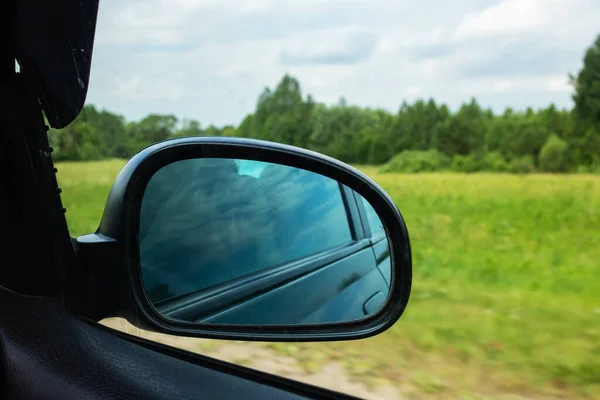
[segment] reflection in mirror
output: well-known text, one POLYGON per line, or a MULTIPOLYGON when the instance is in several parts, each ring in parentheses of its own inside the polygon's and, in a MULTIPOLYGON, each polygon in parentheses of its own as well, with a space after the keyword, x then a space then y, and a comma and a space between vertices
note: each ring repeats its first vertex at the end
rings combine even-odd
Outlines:
POLYGON ((142 202, 139 227, 140 266, 145 293, 157 311, 166 318, 182 321, 214 324, 287 325, 337 323, 361 319, 380 310, 387 299, 392 277, 388 242, 382 222, 371 205, 357 193, 332 179, 309 171, 282 165, 256 161, 219 158, 198 158, 174 162, 157 171, 149 181, 142 202))

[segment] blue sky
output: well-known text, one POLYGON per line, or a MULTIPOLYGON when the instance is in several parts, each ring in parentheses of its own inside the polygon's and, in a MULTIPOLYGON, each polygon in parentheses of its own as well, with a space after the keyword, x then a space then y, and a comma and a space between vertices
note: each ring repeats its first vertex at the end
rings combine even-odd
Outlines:
POLYGON ((580 70, 584 51, 600 31, 600 1, 594 0, 312 0, 101 0, 97 29, 88 102, 123 115, 129 120, 141 118, 151 112, 175 114, 179 118, 196 118, 203 126, 236 124, 255 107, 257 97, 265 86, 273 87, 286 72, 299 78, 304 94, 310 93, 317 101, 332 104, 344 95, 348 103, 396 111, 402 101, 433 97, 454 109, 474 96, 485 106, 500 111, 507 106, 522 109, 528 106, 541 107, 554 103, 561 107, 571 107, 567 73, 580 70))

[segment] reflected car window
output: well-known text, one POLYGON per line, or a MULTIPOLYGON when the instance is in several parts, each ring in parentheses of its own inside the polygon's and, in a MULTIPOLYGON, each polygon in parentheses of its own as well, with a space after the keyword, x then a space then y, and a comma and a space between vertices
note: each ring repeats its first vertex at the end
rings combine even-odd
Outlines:
POLYGON ((384 231, 384 227, 382 222, 377 213, 368 201, 359 195, 361 200, 364 205, 368 222, 369 228, 370 226, 371 236, 374 236, 384 231))
POLYGON ((140 220, 140 257, 144 282, 152 301, 158 301, 217 285, 278 265, 306 257, 351 242, 352 237, 345 205, 339 185, 336 181, 308 171, 275 164, 241 160, 219 159, 190 159, 169 164, 157 172, 149 182, 143 199, 140 220))

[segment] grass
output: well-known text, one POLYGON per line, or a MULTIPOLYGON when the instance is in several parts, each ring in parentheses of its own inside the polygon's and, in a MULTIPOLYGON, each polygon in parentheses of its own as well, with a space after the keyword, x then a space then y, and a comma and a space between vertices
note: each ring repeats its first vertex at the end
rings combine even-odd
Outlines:
POLYGON ((108 194, 117 175, 125 162, 121 160, 108 160, 96 162, 64 162, 57 165, 59 171, 57 176, 59 184, 63 191, 62 198, 64 206, 67 210, 67 218, 71 234, 75 236, 94 232, 98 227, 108 194))
MULTIPOLYGON (((361 341, 297 344, 268 344, 274 351, 295 357, 310 371, 331 360, 342 361, 349 373, 362 381, 374 383, 384 379, 398 387, 409 397, 422 396, 429 398, 501 398, 510 394, 543 398, 600 398, 600 177, 583 175, 423 174, 379 174, 375 167, 361 166, 362 170, 378 182, 394 199, 405 218, 411 237, 414 268, 413 292, 407 311, 398 323, 381 335, 361 341)), ((96 230, 111 183, 124 162, 112 160, 94 163, 59 164, 59 176, 71 231, 76 235, 96 230)))

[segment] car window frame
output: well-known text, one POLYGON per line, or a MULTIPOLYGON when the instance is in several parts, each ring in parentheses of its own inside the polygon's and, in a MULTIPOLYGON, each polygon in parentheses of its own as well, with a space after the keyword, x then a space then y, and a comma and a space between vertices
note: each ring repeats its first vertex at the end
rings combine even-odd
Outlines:
POLYGON ((371 232, 371 229, 365 205, 364 205, 362 196, 360 196, 356 191, 352 191, 355 202, 359 213, 360 219, 364 233, 366 238, 370 238, 371 242, 375 244, 387 238, 385 228, 380 231, 375 233, 371 232))

